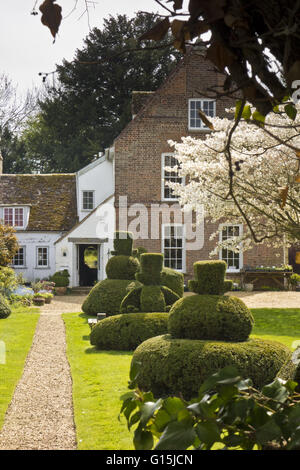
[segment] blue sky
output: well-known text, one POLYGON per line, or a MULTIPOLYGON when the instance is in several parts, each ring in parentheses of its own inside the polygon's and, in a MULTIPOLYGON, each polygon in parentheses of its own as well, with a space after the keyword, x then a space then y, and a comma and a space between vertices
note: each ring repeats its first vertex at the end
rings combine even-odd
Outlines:
MULTIPOLYGON (((86 15, 81 16, 84 10, 84 0, 78 0, 77 9, 70 15, 76 0, 56 0, 63 8, 63 17, 69 16, 63 20, 59 33, 54 44, 49 30, 41 24, 40 15, 34 16, 30 14, 36 0, 2 0, 0 10, 1 17, 0 40, 0 72, 6 73, 18 87, 20 95, 34 86, 41 87, 42 81, 39 72, 50 72, 55 70, 55 65, 61 63, 63 58, 71 60, 76 49, 82 47, 82 41, 89 31, 88 21, 86 15)), ((132 17, 136 11, 159 11, 158 6, 154 0, 96 0, 94 6, 90 8, 90 27, 102 26, 103 18, 120 13, 132 17)), ((38 5, 42 4, 42 0, 38 0, 38 5)))

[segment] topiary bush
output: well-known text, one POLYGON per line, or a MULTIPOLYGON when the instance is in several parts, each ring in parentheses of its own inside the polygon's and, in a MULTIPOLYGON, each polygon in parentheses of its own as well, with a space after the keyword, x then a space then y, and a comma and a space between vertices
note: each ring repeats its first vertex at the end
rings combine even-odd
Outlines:
POLYGON ((103 312, 109 315, 116 315, 120 313, 120 306, 123 299, 130 290, 130 285, 134 288, 141 285, 135 279, 135 275, 139 268, 139 261, 132 256, 132 243, 133 245, 132 235, 128 232, 119 232, 114 233, 114 256, 110 258, 106 266, 107 279, 98 282, 90 291, 82 306, 82 311, 87 314, 92 315, 103 312))
POLYGON ((243 301, 235 297, 223 296, 196 295, 179 300, 171 309, 169 317, 168 330, 171 335, 175 338, 204 339, 208 339, 230 341, 245 341, 250 335, 254 321, 252 314, 243 301))
POLYGON ((106 267, 106 274, 109 279, 126 279, 135 280, 135 275, 139 268, 139 261, 135 258, 131 256, 123 255, 116 255, 108 260, 106 267))
POLYGON ((90 337, 90 341, 97 349, 108 350, 124 350, 128 351, 133 350, 144 341, 151 337, 163 334, 167 332, 167 327, 168 313, 159 313, 134 313, 130 315, 118 315, 104 319, 97 323, 92 329, 90 337))
POLYGON ((92 289, 82 305, 82 311, 89 315, 95 315, 98 313, 104 312, 108 315, 116 315, 120 313, 120 306, 123 299, 130 290, 140 285, 137 281, 117 279, 105 279, 105 280, 98 282, 92 289))
POLYGON ((8 317, 11 313, 11 309, 7 301, 4 296, 0 294, 0 319, 4 319, 8 317))
POLYGON ((121 313, 146 312, 169 311, 171 305, 179 299, 178 295, 167 287, 161 285, 161 274, 163 263, 163 255, 156 253, 143 253, 140 258, 140 270, 136 275, 136 279, 145 285, 133 290, 126 295, 121 304, 120 311, 121 313))
POLYGON ((190 280, 188 284, 189 290, 198 294, 221 295, 228 291, 232 289, 233 282, 229 280, 225 281, 226 268, 227 266, 225 261, 215 260, 211 261, 199 261, 194 264, 194 268, 195 280, 190 280))
POLYGON ((140 363, 139 371, 137 382, 139 388, 146 391, 151 390, 155 396, 178 395, 182 394, 185 399, 196 397, 201 384, 212 374, 227 366, 233 366, 237 368, 241 376, 251 378, 255 387, 259 388, 272 381, 290 355, 290 350, 284 344, 258 339, 250 339, 244 342, 234 342, 181 339, 174 339, 170 334, 151 338, 139 345, 133 354, 133 362, 140 363))
POLYGON ((112 255, 118 256, 119 255, 132 256, 133 252, 133 236, 131 232, 123 231, 116 231, 114 234, 114 251, 112 251, 112 255))
POLYGON ((50 281, 55 283, 55 287, 68 287, 69 285, 69 278, 70 276, 67 270, 62 270, 64 271, 59 271, 54 274, 50 277, 50 281))
POLYGON ((173 269, 166 267, 165 266, 162 270, 161 275, 161 284, 167 287, 173 291, 180 297, 182 297, 184 292, 184 278, 183 274, 173 269))
POLYGON ((273 380, 283 365, 290 358, 290 350, 279 343, 249 338, 254 321, 250 311, 241 299, 222 295, 232 283, 225 281, 226 263, 217 261, 213 262, 196 262, 194 266, 195 278, 190 284, 194 291, 200 294, 183 298, 174 303, 169 313, 168 326, 169 335, 152 338, 141 344, 134 353, 132 363, 140 364, 140 372, 136 379, 140 390, 151 391, 159 396, 163 394, 181 394, 188 399, 196 395, 203 381, 212 374, 227 366, 235 366, 241 375, 252 379, 254 386, 259 388, 273 380))

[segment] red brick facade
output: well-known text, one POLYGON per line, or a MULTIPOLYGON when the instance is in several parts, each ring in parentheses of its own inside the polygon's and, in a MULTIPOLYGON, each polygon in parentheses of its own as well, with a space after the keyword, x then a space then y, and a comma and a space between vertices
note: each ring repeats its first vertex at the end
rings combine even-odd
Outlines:
MULTIPOLYGON (((119 198, 126 195, 128 207, 134 204, 142 204, 149 208, 151 204, 162 204, 162 154, 172 152, 167 140, 180 141, 182 136, 192 135, 196 137, 204 136, 204 131, 188 131, 188 99, 193 98, 201 98, 206 89, 220 84, 223 79, 221 75, 213 71, 211 64, 204 59, 200 51, 186 56, 159 90, 148 97, 146 103, 115 141, 115 196, 117 215, 117 228, 126 229, 125 225, 120 224, 119 203, 119 198)), ((283 261, 283 249, 273 250, 262 244, 243 254, 243 265, 255 266, 260 265, 280 265, 283 261)), ((199 250, 187 250, 185 254, 185 271, 187 278, 191 278, 193 274, 193 263, 198 260, 209 259, 209 254, 215 247, 215 240, 210 240, 210 236, 217 228, 209 223, 205 223, 203 248, 199 250)), ((158 239, 151 239, 150 231, 143 227, 148 235, 135 241, 135 246, 145 246, 150 252, 162 252, 161 230, 158 239)), ((233 102, 226 98, 216 102, 216 115, 222 117, 226 115, 225 109, 233 105, 233 102)), ((139 213, 128 216, 128 222, 132 221, 139 213)), ((179 205, 177 211, 181 213, 179 205)))

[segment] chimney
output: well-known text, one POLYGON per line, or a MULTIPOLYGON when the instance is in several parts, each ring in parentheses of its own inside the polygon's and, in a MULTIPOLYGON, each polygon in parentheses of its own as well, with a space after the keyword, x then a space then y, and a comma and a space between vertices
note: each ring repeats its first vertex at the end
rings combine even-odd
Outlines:
POLYGON ((1 151, 0 154, 0 175, 4 174, 3 173, 3 158, 1 154, 1 151))
POLYGON ((132 100, 131 105, 132 117, 133 119, 146 103, 151 96, 152 96, 154 92, 152 91, 133 91, 132 94, 132 100))

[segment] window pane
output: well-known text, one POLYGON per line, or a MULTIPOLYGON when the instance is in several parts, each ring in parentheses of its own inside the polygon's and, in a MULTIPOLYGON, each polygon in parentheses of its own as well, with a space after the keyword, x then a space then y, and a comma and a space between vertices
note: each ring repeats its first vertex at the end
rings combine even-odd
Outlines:
POLYGON ((24 223, 23 210, 23 208, 15 208, 15 218, 14 225, 17 227, 23 227, 24 223))
POLYGON ((13 263, 11 263, 15 266, 24 266, 25 264, 25 251, 24 247, 20 247, 18 252, 17 253, 14 257, 13 259, 13 263))
POLYGON ((164 265, 171 268, 176 269, 183 269, 183 226, 172 226, 174 225, 164 227, 163 251, 164 257, 164 265))
POLYGON ((37 253, 37 262, 38 266, 48 266, 48 248, 46 247, 39 247, 37 253))
POLYGON ((86 210, 92 210, 94 207, 94 195, 93 191, 83 191, 83 209, 86 210))
POLYGON ((163 198, 166 199, 177 199, 177 196, 173 194, 173 190, 169 187, 167 183, 177 183, 182 184, 182 178, 178 175, 177 171, 168 171, 164 168, 167 167, 176 167, 178 166, 178 162, 176 158, 172 155, 163 155, 162 158, 162 162, 163 170, 162 168, 163 182, 163 198))
POLYGON ((5 225, 9 225, 13 226, 13 209, 11 208, 4 208, 4 223, 5 225))

